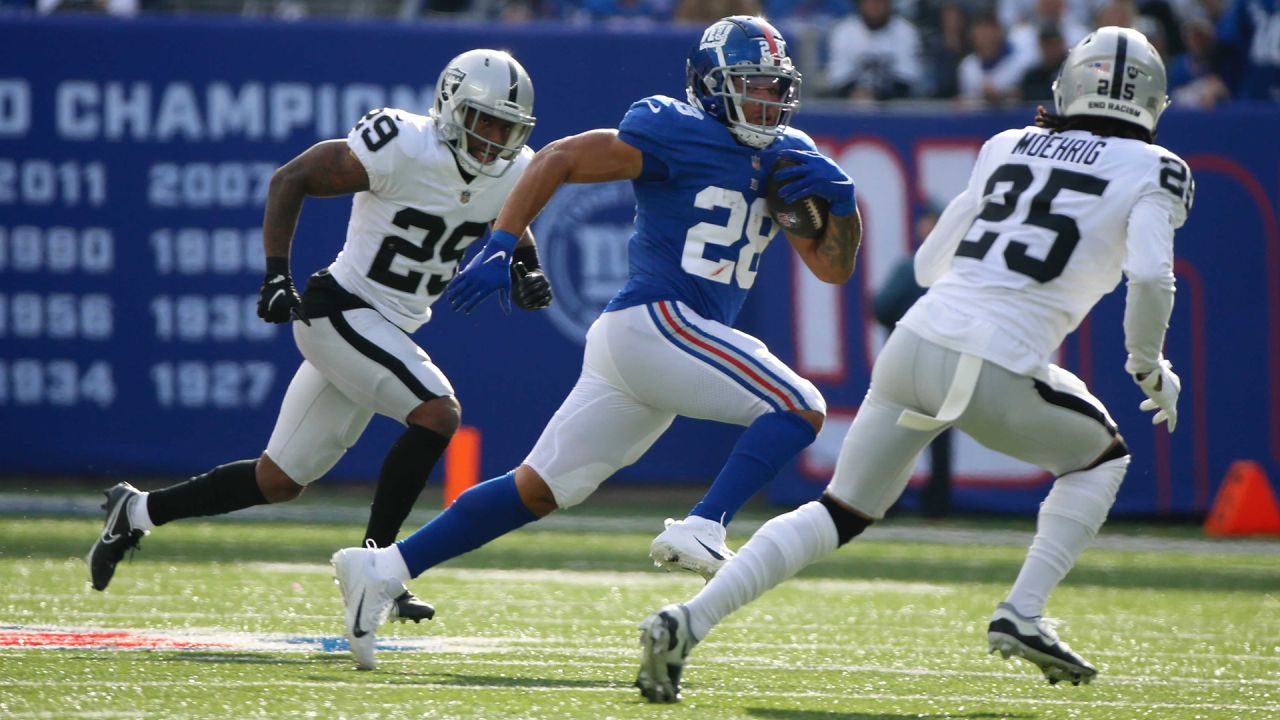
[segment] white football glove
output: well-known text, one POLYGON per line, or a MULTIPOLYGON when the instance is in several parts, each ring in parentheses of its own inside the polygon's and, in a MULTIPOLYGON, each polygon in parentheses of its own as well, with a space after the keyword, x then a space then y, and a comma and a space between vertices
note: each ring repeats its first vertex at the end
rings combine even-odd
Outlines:
POLYGON ((1180 378, 1173 372, 1171 364, 1167 359, 1161 357, 1157 368, 1145 374, 1138 373, 1132 377, 1148 398, 1138 406, 1144 411, 1158 410, 1152 418, 1152 424, 1166 422, 1168 432, 1173 433, 1177 423, 1177 401, 1180 390, 1180 378))

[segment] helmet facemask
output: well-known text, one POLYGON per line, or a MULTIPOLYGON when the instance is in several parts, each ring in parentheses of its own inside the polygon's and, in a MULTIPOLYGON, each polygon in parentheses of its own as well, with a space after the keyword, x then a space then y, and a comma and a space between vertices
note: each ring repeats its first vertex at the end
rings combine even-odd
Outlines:
POLYGON ((786 132, 792 114, 799 106, 800 73, 791 66, 789 58, 778 65, 738 65, 713 69, 703 81, 707 94, 721 99, 725 110, 725 121, 736 138, 744 144, 754 148, 764 148, 786 132))
POLYGON ((519 107, 494 107, 482 105, 471 99, 463 99, 455 103, 450 117, 443 120, 442 135, 453 151, 460 165, 470 174, 500 177, 510 168, 511 164, 526 144, 534 126, 535 118, 523 113, 519 107), (476 127, 485 122, 510 124, 502 140, 490 140, 478 131, 476 127))

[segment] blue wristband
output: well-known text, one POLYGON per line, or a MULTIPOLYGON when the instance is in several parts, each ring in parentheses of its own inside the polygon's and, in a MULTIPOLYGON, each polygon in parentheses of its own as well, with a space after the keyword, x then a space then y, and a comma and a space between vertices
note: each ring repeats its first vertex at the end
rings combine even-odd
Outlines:
POLYGON ((517 236, 509 232, 495 229, 491 233, 489 239, 486 244, 487 248, 496 251, 506 251, 509 256, 513 252, 518 240, 517 236))

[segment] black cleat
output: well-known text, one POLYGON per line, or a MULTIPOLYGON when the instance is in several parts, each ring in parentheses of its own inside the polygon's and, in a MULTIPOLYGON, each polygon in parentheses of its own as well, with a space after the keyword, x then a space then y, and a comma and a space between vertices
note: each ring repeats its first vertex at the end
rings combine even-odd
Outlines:
POLYGON ((1000 603, 992 617, 988 630, 989 651, 994 652, 999 651, 1004 658, 1015 656, 1021 657, 1038 666, 1050 684, 1054 685, 1063 680, 1070 681, 1072 685, 1089 684, 1097 674, 1097 669, 1058 638, 1052 626, 1056 622, 1038 617, 1032 618, 1021 615, 1009 603, 1000 603))
POLYGON ((113 577, 117 564, 128 550, 138 548, 140 540, 147 532, 131 528, 128 517, 128 505, 133 498, 140 497, 142 493, 125 481, 104 492, 107 499, 101 507, 107 514, 102 532, 89 551, 85 561, 90 567, 92 585, 95 590, 104 591, 113 577))
POLYGON ((410 591, 406 590, 402 594, 395 598, 391 611, 391 618, 401 622, 410 620, 417 624, 422 620, 429 620, 433 619, 435 612, 434 606, 416 596, 410 591))
POLYGON ((681 699, 681 676, 686 658, 698 641, 691 635, 689 612, 685 605, 666 605, 640 623, 642 652, 641 665, 634 686, 640 689, 642 696, 651 703, 675 703, 681 699))

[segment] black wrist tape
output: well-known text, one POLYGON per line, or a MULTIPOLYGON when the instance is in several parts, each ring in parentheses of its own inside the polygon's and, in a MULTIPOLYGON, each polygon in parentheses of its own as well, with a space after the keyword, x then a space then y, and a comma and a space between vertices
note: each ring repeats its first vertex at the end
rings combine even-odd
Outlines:
POLYGON ((290 276, 290 261, 288 257, 268 256, 266 259, 266 273, 269 275, 279 275, 290 276))
POLYGON ((527 270, 533 270, 540 269, 536 246, 531 246, 518 247, 513 251, 512 256, 513 264, 516 262, 522 262, 527 270))

